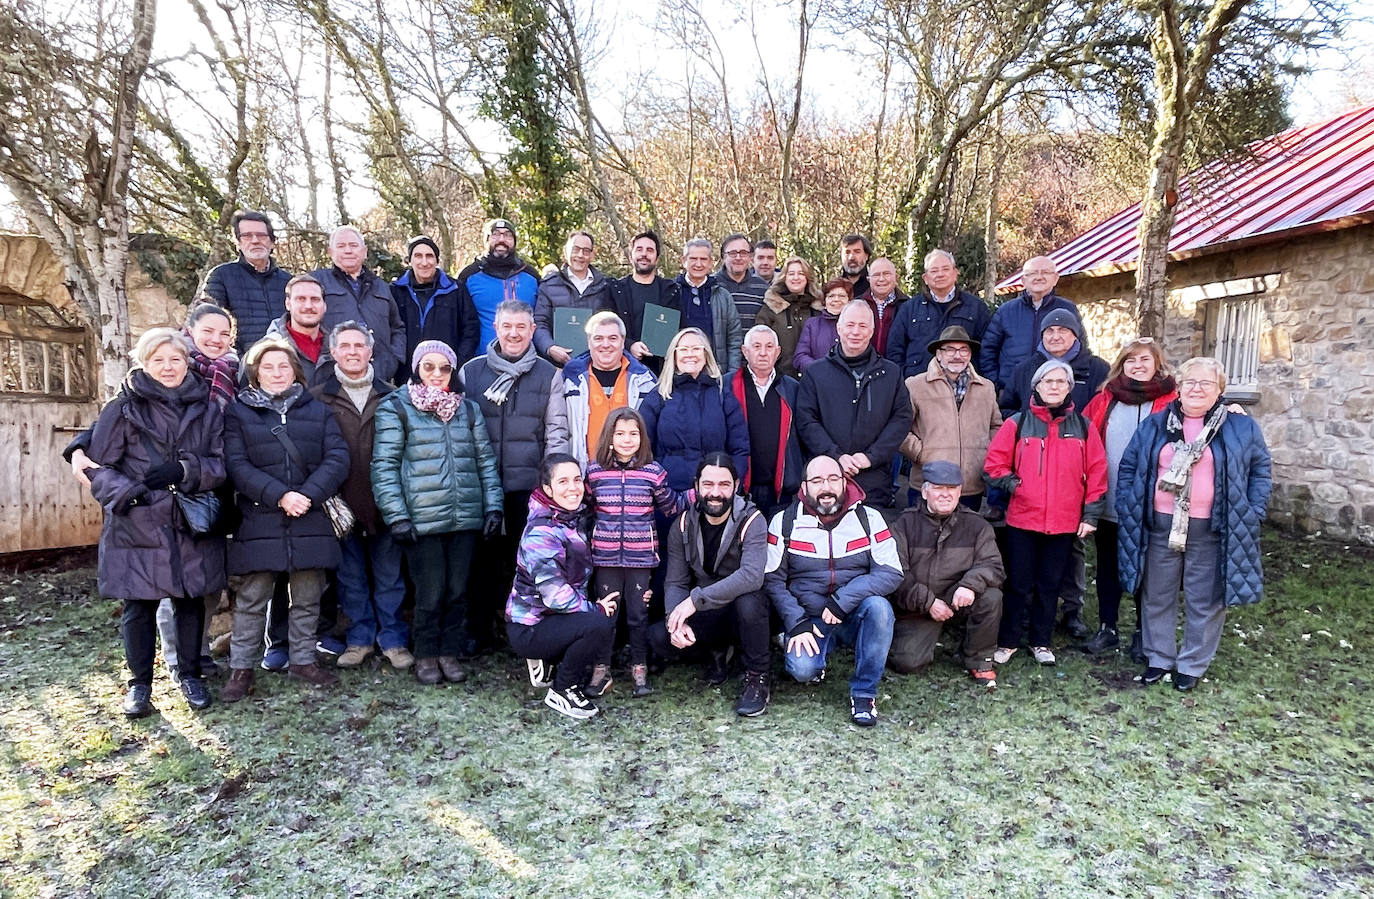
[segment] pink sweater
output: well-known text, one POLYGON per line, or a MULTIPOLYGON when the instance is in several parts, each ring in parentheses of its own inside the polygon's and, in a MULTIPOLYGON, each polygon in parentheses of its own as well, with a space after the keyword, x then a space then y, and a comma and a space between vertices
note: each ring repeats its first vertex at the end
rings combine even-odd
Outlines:
MULTIPOLYGON (((1214 456, 1208 446, 1192 470, 1189 517, 1193 519, 1207 519, 1211 517, 1215 486, 1214 456)), ((1174 496, 1156 487, 1154 498, 1154 510, 1162 514, 1174 514, 1174 496)), ((1202 417, 1192 418, 1185 417, 1183 423, 1184 440, 1191 441, 1196 439, 1203 429, 1206 420, 1202 417)), ((1172 444, 1166 444, 1160 451, 1156 485, 1168 470, 1175 454, 1172 444)))

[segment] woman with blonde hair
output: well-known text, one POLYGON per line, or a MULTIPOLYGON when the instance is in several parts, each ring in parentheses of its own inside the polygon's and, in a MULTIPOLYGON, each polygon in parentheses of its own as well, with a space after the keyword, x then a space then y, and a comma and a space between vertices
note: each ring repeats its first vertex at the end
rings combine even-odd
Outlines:
POLYGON ((756 324, 768 326, 776 334, 780 350, 779 365, 783 373, 795 377, 800 373, 792 360, 805 323, 823 307, 821 294, 812 265, 798 256, 789 256, 778 270, 778 275, 765 294, 762 307, 756 317, 756 324))
POLYGON ((730 454, 739 470, 746 470, 749 459, 748 427, 743 412, 733 394, 723 388, 722 374, 705 333, 700 328, 690 327, 678 332, 670 343, 656 391, 650 394, 640 407, 655 458, 668 472, 668 486, 678 491, 685 491, 692 487, 698 463, 707 452, 720 451, 730 454))

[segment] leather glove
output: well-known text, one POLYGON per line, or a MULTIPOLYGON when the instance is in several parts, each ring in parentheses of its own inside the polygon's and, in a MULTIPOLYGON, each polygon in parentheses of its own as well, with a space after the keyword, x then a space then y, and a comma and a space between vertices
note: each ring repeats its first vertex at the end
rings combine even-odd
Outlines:
POLYGON ((157 465, 148 470, 143 480, 143 485, 150 490, 162 489, 179 483, 186 473, 180 462, 168 461, 157 465))
POLYGON ((503 513, 499 511, 492 511, 485 514, 482 533, 485 538, 492 538, 500 534, 503 523, 503 513))
POLYGON ((418 540, 418 534, 411 521, 407 519, 399 521, 390 527, 390 532, 393 538, 399 543, 405 545, 414 545, 418 540))

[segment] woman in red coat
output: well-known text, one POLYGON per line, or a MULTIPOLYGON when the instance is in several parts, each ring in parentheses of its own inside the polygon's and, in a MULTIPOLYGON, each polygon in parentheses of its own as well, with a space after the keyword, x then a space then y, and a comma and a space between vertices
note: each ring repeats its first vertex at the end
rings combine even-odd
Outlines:
POLYGON ((1101 437, 1083 416, 1074 411, 1070 395, 1074 380, 1072 368, 1060 359, 1049 359, 1033 374, 1030 409, 1016 414, 1004 422, 989 448, 984 467, 988 483, 1011 494, 1006 515, 1007 571, 1002 618, 994 661, 1002 665, 1014 655, 1022 640, 1023 623, 1029 606, 1031 652, 1038 663, 1051 666, 1056 660, 1050 646, 1057 598, 1075 538, 1085 538, 1094 531, 1104 505, 1106 490, 1106 462, 1101 437))

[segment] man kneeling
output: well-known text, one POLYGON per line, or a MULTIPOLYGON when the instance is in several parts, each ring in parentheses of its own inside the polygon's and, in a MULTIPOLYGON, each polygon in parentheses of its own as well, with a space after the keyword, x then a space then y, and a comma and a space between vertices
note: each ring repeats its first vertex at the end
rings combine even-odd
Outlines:
POLYGON ((1004 570, 992 527, 978 514, 961 505, 962 474, 955 462, 935 461, 922 466, 922 502, 902 513, 893 527, 906 576, 892 599, 897 613, 888 665, 900 673, 919 673, 931 664, 944 623, 961 618, 966 626, 957 662, 977 681, 993 689, 997 684, 992 662, 1001 617, 1004 570))
POLYGON ((661 658, 672 659, 695 647, 712 650, 713 660, 708 681, 718 684, 725 680, 724 651, 738 638, 744 662, 744 681, 736 709, 739 715, 752 717, 764 713, 769 699, 769 606, 762 591, 767 555, 767 534, 765 518, 749 499, 736 495, 738 477, 729 454, 715 452, 706 454, 698 466, 695 483, 696 503, 671 524, 666 540, 665 608, 668 618, 650 628, 651 647, 661 658))
POLYGON ((787 631, 785 669, 797 682, 819 682, 824 676, 827 656, 837 641, 855 647, 856 667, 850 683, 852 721, 864 727, 877 723, 876 696, 893 633, 893 610, 885 597, 901 584, 902 576, 896 544, 881 513, 863 504, 863 490, 845 476, 837 459, 819 455, 808 464, 798 501, 774 517, 769 527, 766 590, 787 631))

